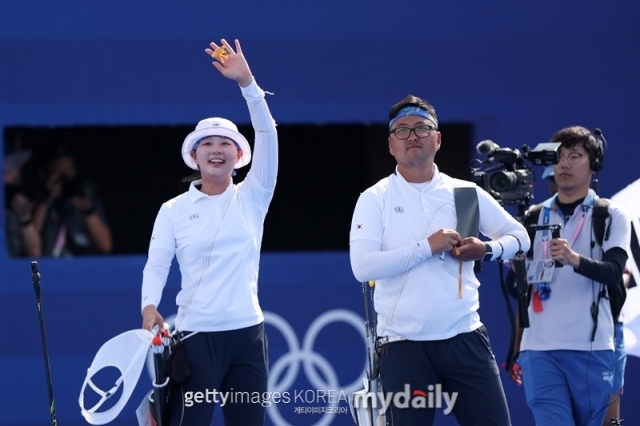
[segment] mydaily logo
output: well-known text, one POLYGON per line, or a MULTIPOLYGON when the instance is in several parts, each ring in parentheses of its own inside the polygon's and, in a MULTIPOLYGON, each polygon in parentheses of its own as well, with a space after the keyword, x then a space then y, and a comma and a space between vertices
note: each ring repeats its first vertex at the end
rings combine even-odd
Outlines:
POLYGON ((405 384, 403 392, 370 392, 358 394, 354 394, 353 404, 354 408, 379 408, 382 413, 386 412, 388 407, 392 404, 397 408, 422 408, 437 409, 444 408, 444 414, 449 414, 453 408, 458 396, 458 392, 442 392, 442 384, 429 385, 426 392, 415 388, 412 393, 409 384, 405 384))

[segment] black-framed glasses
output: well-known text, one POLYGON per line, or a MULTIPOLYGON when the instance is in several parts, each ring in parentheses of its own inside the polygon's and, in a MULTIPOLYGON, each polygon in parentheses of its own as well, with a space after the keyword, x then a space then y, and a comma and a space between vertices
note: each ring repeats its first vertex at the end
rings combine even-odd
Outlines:
POLYGON ((558 164, 560 164, 564 161, 566 160, 568 165, 571 165, 580 161, 584 154, 575 152, 566 156, 562 155, 561 154, 558 158, 558 164))
POLYGON ((401 140, 405 140, 409 138, 412 130, 418 138, 424 138, 429 136, 433 130, 436 130, 434 126, 424 125, 420 125, 413 128, 405 127, 399 127, 390 131, 390 134, 392 134, 397 138, 401 140))

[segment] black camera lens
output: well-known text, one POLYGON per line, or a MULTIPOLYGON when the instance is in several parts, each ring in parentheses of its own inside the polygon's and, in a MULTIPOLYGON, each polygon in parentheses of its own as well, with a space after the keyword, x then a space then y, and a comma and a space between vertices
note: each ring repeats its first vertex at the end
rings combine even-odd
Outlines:
POLYGON ((516 188, 518 183, 518 177, 515 172, 507 171, 501 171, 497 172, 490 177, 489 184, 491 189, 499 193, 510 191, 516 188))

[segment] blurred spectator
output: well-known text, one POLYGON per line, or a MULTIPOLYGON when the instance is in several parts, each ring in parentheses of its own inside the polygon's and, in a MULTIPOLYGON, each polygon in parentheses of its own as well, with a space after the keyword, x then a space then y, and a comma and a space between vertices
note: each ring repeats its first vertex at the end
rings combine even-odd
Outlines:
POLYGON ((42 236, 43 250, 43 256, 64 257, 70 257, 78 255, 103 254, 111 252, 112 248, 112 237, 103 207, 95 192, 94 186, 87 180, 82 179, 78 176, 75 158, 64 148, 58 147, 44 159, 40 171, 42 182, 44 186, 41 198, 34 211, 34 224, 42 236))
POLYGON ((40 236, 32 221, 33 205, 27 194, 26 188, 22 184, 20 169, 31 157, 31 151, 17 151, 4 157, 5 209, 5 222, 7 249, 10 256, 15 257, 23 256, 30 257, 40 257, 42 246, 40 236))
POLYGON ((548 188, 551 195, 553 195, 557 193, 558 189, 554 174, 553 165, 548 165, 545 169, 542 175, 543 181, 544 179, 547 184, 548 188))

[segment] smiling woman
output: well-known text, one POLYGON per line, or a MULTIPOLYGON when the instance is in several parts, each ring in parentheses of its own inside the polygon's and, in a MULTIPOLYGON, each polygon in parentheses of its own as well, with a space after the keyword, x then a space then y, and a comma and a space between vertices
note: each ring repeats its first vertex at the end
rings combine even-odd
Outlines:
MULTIPOLYGON (((265 100, 265 94, 256 83, 237 39, 234 48, 223 39, 220 46, 214 43, 204 51, 214 59, 213 65, 223 76, 237 82, 247 103, 255 133, 254 156, 251 171, 241 183, 234 184, 232 177, 235 169, 245 166, 252 160, 251 146, 231 121, 219 117, 203 119, 182 143, 182 158, 187 166, 200 172, 200 179, 191 182, 188 191, 164 203, 157 214, 150 242, 148 259, 143 272, 141 309, 143 328, 150 330, 156 325, 162 330, 165 322, 158 310, 173 258, 177 258, 182 276, 181 289, 176 299, 178 310, 175 326, 175 354, 182 353, 187 377, 171 377, 173 390, 168 398, 170 424, 210 424, 214 408, 214 403, 185 406, 183 395, 213 388, 225 393, 233 389, 249 393, 264 393, 267 389, 267 353, 263 314, 258 299, 258 271, 264 220, 275 188, 278 165, 278 142, 275 124, 265 100), (209 351, 218 347, 235 347, 233 351, 209 351)), ((244 402, 221 407, 226 421, 235 424, 262 425, 265 417, 265 406, 244 402)))

